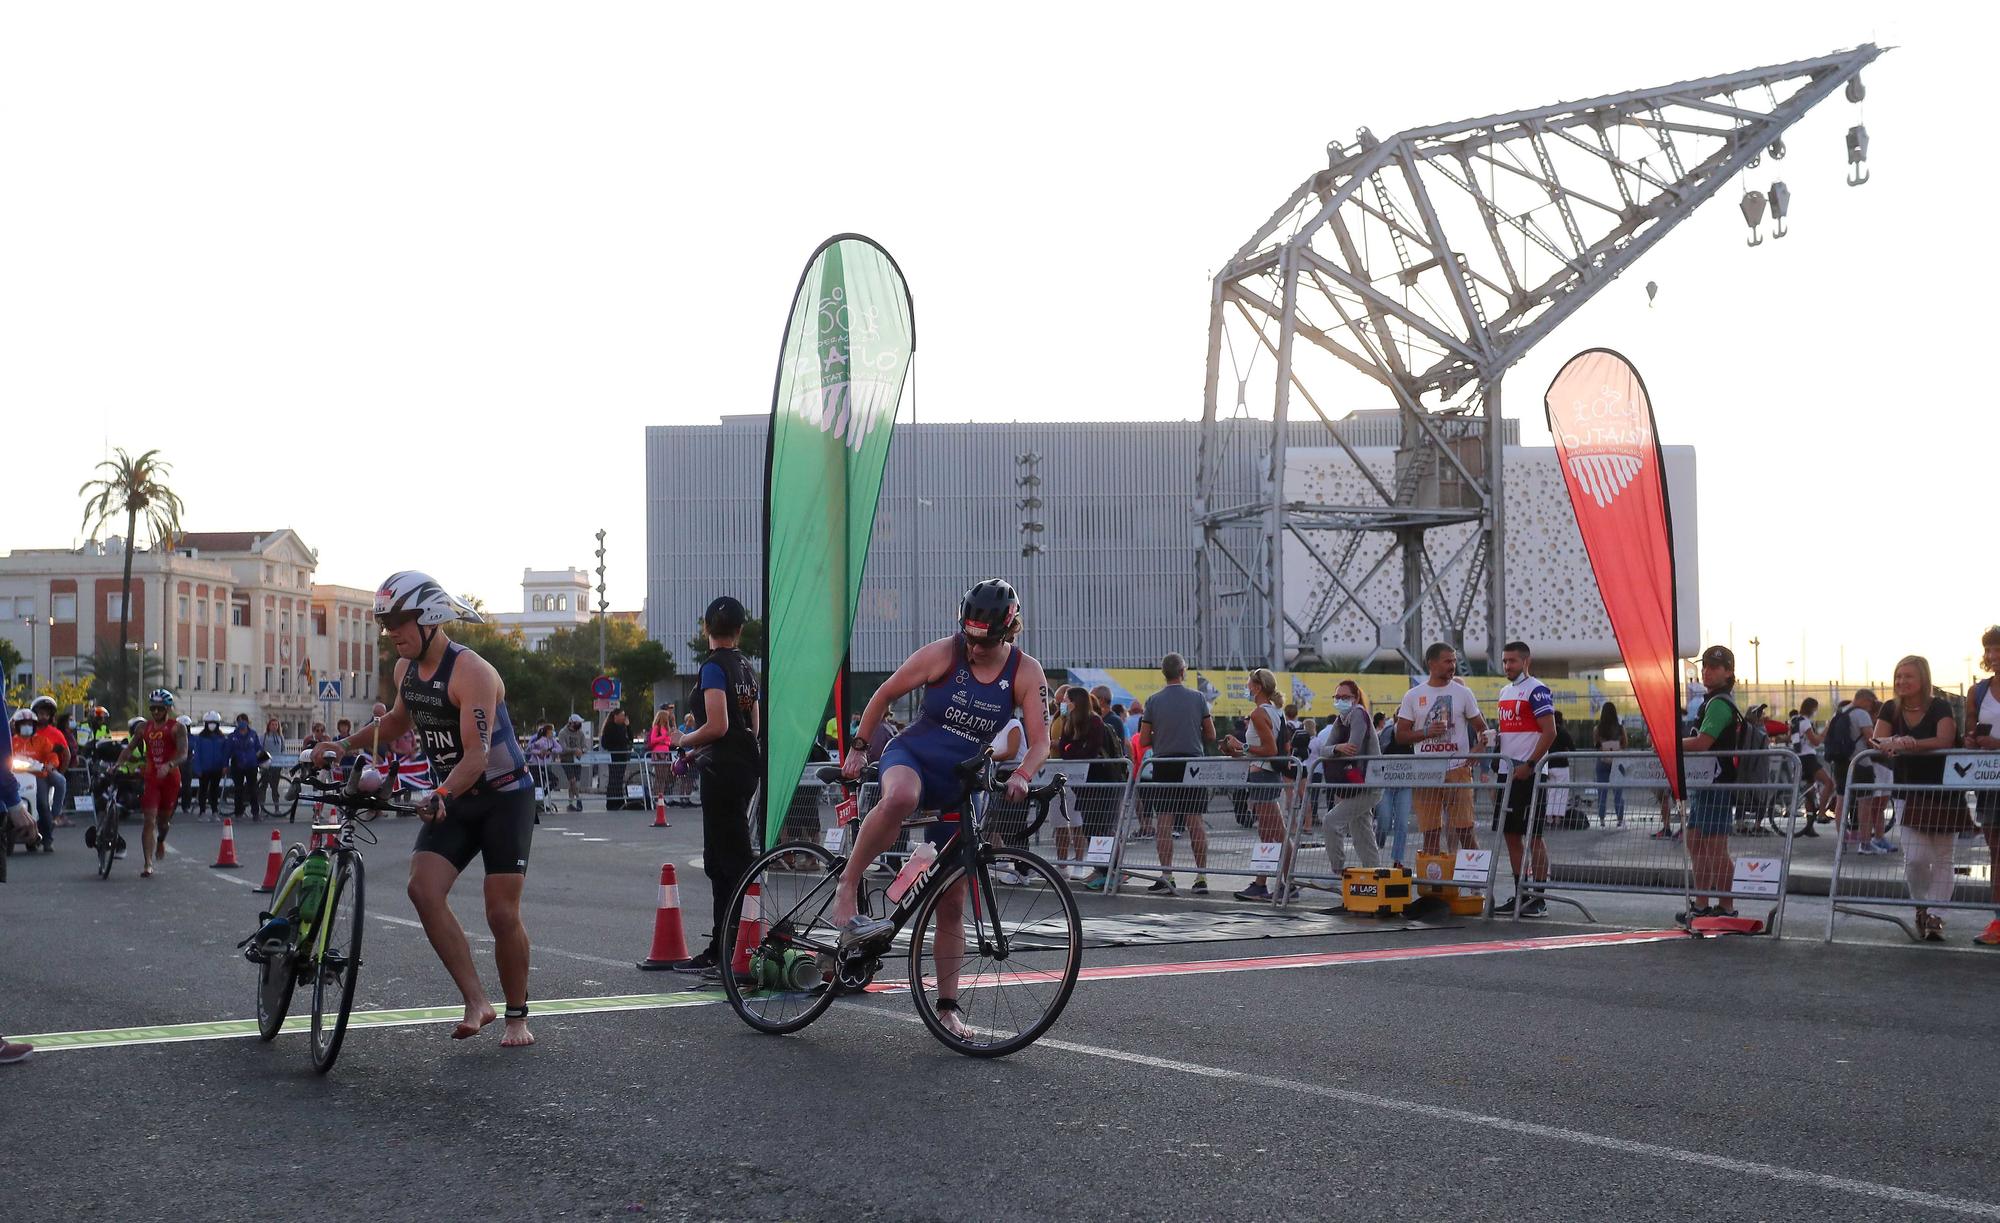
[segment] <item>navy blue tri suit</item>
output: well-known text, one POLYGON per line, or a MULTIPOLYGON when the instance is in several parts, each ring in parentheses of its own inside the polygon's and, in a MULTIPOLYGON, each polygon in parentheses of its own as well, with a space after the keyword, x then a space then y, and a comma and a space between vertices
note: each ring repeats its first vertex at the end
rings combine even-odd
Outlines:
MULTIPOLYGON (((440 854, 462 873, 475 857, 481 857, 486 875, 525 874, 535 818, 533 782, 503 699, 496 708, 488 739, 487 762, 479 781, 463 794, 450 797, 445 815, 424 825, 417 835, 414 851, 440 854)), ((464 757, 460 708, 450 700, 448 685, 458 657, 467 649, 449 641, 444 656, 430 679, 419 678, 417 661, 412 661, 405 672, 399 694, 439 784, 464 757)))
POLYGON ((926 839, 940 846, 958 830, 956 809, 963 794, 963 782, 953 768, 986 749, 1012 716, 1017 703, 1014 681, 1022 655, 1019 648, 1010 644, 1007 659, 992 682, 978 680, 967 657, 963 635, 954 638, 952 664, 944 679, 927 686, 919 717, 890 741, 879 762, 882 774, 899 764, 917 772, 922 789, 917 809, 944 811, 943 822, 926 827, 926 839))

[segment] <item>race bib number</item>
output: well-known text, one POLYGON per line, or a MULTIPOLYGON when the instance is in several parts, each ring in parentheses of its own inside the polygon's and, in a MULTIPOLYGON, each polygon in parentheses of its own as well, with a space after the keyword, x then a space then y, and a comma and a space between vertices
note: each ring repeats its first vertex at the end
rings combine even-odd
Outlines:
POLYGON ((841 800, 836 807, 836 823, 842 827, 858 817, 859 801, 858 795, 849 795, 841 800))

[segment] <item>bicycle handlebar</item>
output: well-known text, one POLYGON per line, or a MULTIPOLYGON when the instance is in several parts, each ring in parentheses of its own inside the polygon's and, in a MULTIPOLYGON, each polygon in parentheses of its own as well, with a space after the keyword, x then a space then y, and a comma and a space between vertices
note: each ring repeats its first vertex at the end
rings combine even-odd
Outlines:
MULTIPOLYGON (((977 755, 954 766, 954 771, 963 781, 962 799, 968 799, 976 793, 1004 794, 1007 780, 1011 778, 1013 770, 983 778, 992 764, 993 750, 989 747, 977 755)), ((1059 773, 1043 786, 1030 788, 1023 800, 1038 816, 1018 834, 1024 838, 1033 836, 1047 820, 1051 802, 1067 788, 1068 776, 1059 773)), ((864 766, 857 778, 848 779, 837 765, 822 765, 815 774, 823 784, 838 784, 850 790, 879 781, 880 764, 871 763, 864 766)))
POLYGON ((386 812, 410 815, 421 815, 423 810, 413 804, 395 802, 385 792, 363 793, 358 790, 359 770, 352 771, 344 782, 332 779, 331 769, 320 770, 303 761, 288 769, 289 776, 302 792, 310 787, 312 800, 362 819, 386 812))

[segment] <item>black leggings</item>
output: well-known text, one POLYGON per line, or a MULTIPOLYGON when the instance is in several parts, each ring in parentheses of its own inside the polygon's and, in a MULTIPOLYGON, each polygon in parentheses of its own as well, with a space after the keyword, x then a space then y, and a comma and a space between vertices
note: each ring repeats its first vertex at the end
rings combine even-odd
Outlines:
POLYGON ((220 793, 223 774, 219 772, 200 775, 199 780, 199 788, 197 798, 197 808, 220 814, 220 793))
POLYGON ((711 956, 720 956, 720 933, 727 921, 730 902, 752 859, 748 809, 756 784, 756 777, 738 778, 719 771, 704 771, 701 778, 700 795, 703 818, 704 871, 710 882, 713 896, 713 922, 707 949, 711 956))

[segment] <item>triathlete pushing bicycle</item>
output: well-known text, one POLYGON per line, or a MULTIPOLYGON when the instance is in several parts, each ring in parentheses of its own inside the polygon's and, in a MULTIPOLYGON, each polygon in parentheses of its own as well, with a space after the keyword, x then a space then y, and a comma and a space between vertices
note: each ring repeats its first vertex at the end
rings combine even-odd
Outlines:
POLYGON ((457 878, 475 858, 483 859, 485 906, 506 1003, 503 1046, 529 1046, 535 1040, 526 1023, 530 944, 519 913, 534 820, 534 786, 506 709, 503 680, 491 664, 447 637, 442 626, 454 621, 482 622, 479 613, 422 572, 404 571, 389 576, 375 594, 374 615, 397 651, 395 703, 382 717, 343 739, 321 740, 303 756, 307 764, 332 763, 360 749, 379 756, 382 747, 412 729, 441 779, 428 799, 411 861, 408 891, 431 944, 463 995, 466 1015, 453 1032, 454 1039, 468 1039, 497 1018, 482 985, 466 936, 449 906, 448 895, 457 878))
MULTIPOLYGON (((992 578, 974 585, 962 598, 957 633, 919 648, 874 694, 862 715, 857 738, 864 743, 876 732, 892 703, 924 686, 921 715, 891 741, 878 761, 882 795, 862 824, 827 918, 840 929, 843 947, 893 933, 892 920, 857 916, 858 891, 867 868, 893 843, 904 820, 917 810, 956 808, 965 782, 954 770, 960 763, 986 749, 1018 709, 1027 742, 1026 756, 1007 783, 1008 801, 1023 802, 1031 780, 1049 754, 1046 678, 1041 664, 1013 643, 1021 628, 1021 604, 1012 585, 992 578)), ((939 985, 941 1019, 955 1020, 957 976, 963 953, 961 913, 964 888, 962 883, 940 902, 933 949, 939 985)), ((857 778, 867 762, 864 752, 850 748, 842 761, 843 775, 857 778)), ((954 822, 941 822, 926 829, 926 838, 941 847, 957 829, 954 822)))

